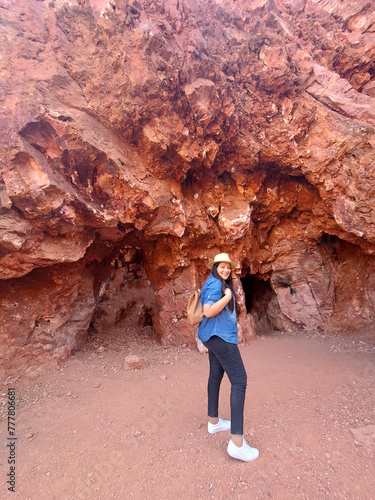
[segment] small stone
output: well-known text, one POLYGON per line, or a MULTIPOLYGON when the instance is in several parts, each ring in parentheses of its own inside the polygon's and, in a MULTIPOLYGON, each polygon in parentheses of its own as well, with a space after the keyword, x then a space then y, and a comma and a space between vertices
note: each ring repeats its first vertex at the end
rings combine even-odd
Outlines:
POLYGON ((33 433, 28 433, 26 436, 27 439, 31 439, 34 435, 33 433))
POLYGON ((160 379, 164 381, 167 379, 167 376, 164 374, 160 376, 160 379))
POLYGON ((125 360, 124 364, 125 370, 140 370, 148 366, 148 363, 146 359, 138 356, 136 355, 130 355, 125 358, 125 360))
POLYGON ((137 430, 138 431, 135 431, 134 435, 135 437, 139 437, 141 434, 141 432, 137 430))
POLYGON ((100 346, 96 351, 96 352, 101 353, 107 350, 106 349, 104 346, 100 346))

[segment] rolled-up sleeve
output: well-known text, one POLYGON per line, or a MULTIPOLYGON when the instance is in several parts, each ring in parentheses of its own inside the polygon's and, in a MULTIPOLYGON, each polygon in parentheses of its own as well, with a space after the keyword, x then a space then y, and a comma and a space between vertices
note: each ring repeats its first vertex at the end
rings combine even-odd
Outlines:
POLYGON ((201 301, 203 306, 205 304, 212 305, 222 298, 222 294, 221 285, 219 281, 215 279, 210 283, 208 285, 205 291, 204 290, 204 295, 201 301))

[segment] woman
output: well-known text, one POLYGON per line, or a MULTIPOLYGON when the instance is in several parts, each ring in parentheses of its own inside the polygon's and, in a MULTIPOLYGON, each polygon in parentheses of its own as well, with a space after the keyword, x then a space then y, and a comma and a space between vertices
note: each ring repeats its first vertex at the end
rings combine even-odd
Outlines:
POLYGON ((231 429, 231 436, 227 450, 231 457, 248 462, 255 460, 259 457, 259 451, 247 444, 243 436, 243 418, 244 404, 247 382, 247 376, 238 347, 238 335, 235 292, 232 277, 232 269, 236 269, 236 264, 230 261, 228 254, 221 253, 215 256, 214 261, 208 264, 211 273, 202 288, 201 296, 204 318, 199 327, 198 336, 209 352, 210 369, 208 383, 208 432, 212 434, 231 429), (226 372, 231 384, 231 394, 230 398, 231 412, 231 421, 220 419, 218 413, 219 391, 224 372, 226 372))

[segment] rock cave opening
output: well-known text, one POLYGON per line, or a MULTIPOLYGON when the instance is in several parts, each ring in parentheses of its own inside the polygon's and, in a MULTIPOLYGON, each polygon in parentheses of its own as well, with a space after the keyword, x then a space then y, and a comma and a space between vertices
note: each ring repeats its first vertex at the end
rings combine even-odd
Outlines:
POLYGON ((269 333, 273 329, 267 314, 267 309, 270 302, 275 295, 276 295, 270 284, 269 280, 265 280, 255 275, 248 274, 241 279, 245 297, 245 302, 247 313, 253 317, 256 334, 260 334, 263 335, 269 333))
POLYGON ((110 341, 114 339, 118 340, 133 336, 153 337, 153 313, 155 305, 155 296, 153 284, 147 277, 144 266, 142 253, 140 249, 132 247, 120 249, 108 266, 108 278, 102 281, 98 296, 98 302, 91 321, 89 333, 89 341, 106 339, 110 341))

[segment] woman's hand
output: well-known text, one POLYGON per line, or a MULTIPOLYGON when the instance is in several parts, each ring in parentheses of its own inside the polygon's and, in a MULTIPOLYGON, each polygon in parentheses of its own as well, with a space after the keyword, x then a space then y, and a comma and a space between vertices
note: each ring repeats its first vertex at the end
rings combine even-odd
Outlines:
POLYGON ((232 293, 230 289, 228 288, 226 288, 225 291, 224 296, 229 298, 230 300, 232 297, 232 293))

